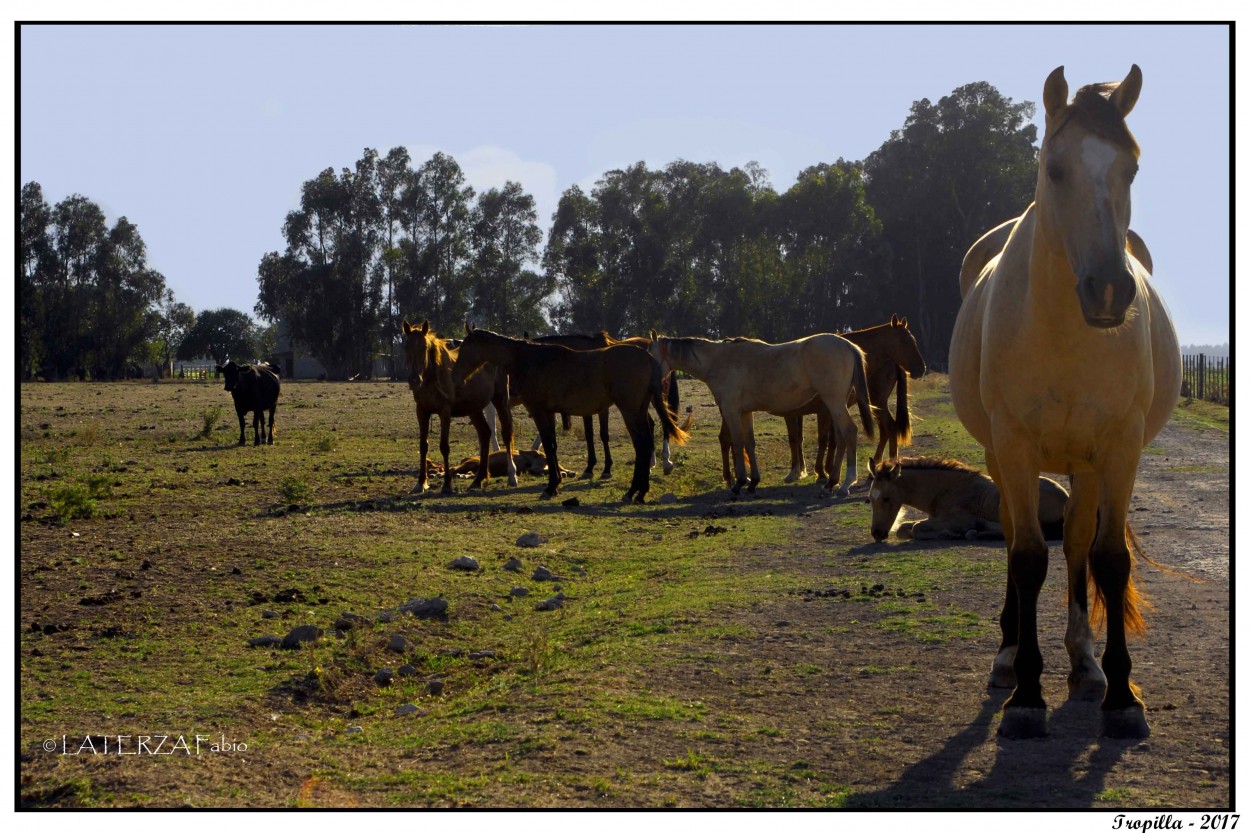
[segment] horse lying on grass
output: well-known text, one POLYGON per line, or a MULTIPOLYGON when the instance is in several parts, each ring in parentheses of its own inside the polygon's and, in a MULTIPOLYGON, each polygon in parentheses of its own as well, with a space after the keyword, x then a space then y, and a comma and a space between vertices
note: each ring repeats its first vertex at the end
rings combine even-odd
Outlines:
MULTIPOLYGON (((513 454, 513 463, 518 474, 541 476, 547 474, 547 463, 545 455, 541 451, 525 450, 513 454)), ((491 477, 502 477, 508 475, 508 464, 507 453, 503 450, 490 453, 488 460, 488 470, 491 477)), ((459 477, 472 477, 480 466, 480 456, 471 456, 465 458, 452 469, 452 475, 459 477)), ((563 478, 573 474, 571 470, 560 468, 560 477, 563 478)))
MULTIPOLYGON (((887 538, 902 507, 907 505, 926 513, 929 517, 922 520, 899 524, 895 532, 899 539, 928 540, 989 537, 1004 538, 999 513, 1000 495, 992 479, 982 471, 955 460, 932 457, 905 457, 876 464, 870 460, 868 468, 872 479, 868 501, 872 507, 871 533, 876 542, 887 538)), ((1047 477, 1039 477, 1038 517, 1044 536, 1049 539, 1062 539, 1063 519, 1069 493, 1059 484, 1047 477)))

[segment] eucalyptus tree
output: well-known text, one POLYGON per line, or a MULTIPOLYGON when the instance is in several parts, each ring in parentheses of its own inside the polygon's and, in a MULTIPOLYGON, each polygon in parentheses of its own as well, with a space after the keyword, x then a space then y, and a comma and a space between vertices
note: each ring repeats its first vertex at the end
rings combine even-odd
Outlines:
POLYGON ((1031 200, 1036 176, 1036 127, 1030 121, 1036 109, 1031 102, 1013 102, 987 83, 979 82, 961 86, 935 104, 925 98, 915 102, 902 128, 891 133, 890 138, 864 161, 868 197, 882 224, 892 255, 893 288, 899 313, 907 314, 924 354, 942 365, 948 352, 950 334, 960 302, 957 278, 964 253, 983 232, 1021 213, 1031 200))
POLYGON ((471 258, 468 271, 471 280, 472 316, 474 323, 491 327, 504 333, 517 334, 524 331, 541 332, 548 326, 541 310, 554 288, 554 279, 531 268, 538 261, 538 246, 542 239, 533 197, 525 193, 520 184, 509 180, 502 189, 491 188, 479 196, 470 216, 471 258))

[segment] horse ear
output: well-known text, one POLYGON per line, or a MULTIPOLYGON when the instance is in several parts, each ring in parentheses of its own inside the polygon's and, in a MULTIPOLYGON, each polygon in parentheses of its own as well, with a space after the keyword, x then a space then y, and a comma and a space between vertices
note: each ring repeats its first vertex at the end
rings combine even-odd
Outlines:
POLYGON ((876 479, 878 471, 875 461, 871 457, 868 461, 867 465, 870 476, 874 479, 876 479))
POLYGON ((409 335, 415 328, 415 327, 408 322, 405 318, 402 323, 402 331, 405 336, 409 335))
POLYGON ((422 335, 428 334, 430 328, 429 324, 428 319, 423 321, 421 328, 422 335))
POLYGON ((896 313, 892 315, 890 322, 891 326, 898 327, 900 322, 899 318, 896 313))
POLYGON ((908 321, 906 317, 904 315, 904 317, 900 319, 901 326, 906 327, 908 326, 908 321))
POLYGON ((1141 92, 1142 80, 1142 74, 1138 65, 1133 64, 1127 76, 1111 94, 1109 100, 1115 106, 1121 117, 1126 117, 1133 108, 1141 92))
POLYGON ((1064 67, 1060 66, 1053 70, 1046 80, 1044 87, 1043 101, 1047 116, 1052 116, 1067 105, 1068 86, 1064 74, 1064 67))
POLYGON ((469 320, 465 318, 464 325, 466 335, 473 333, 473 328, 469 320))
POLYGON ((659 337, 656 331, 652 327, 649 331, 649 336, 652 341, 655 341, 659 337))

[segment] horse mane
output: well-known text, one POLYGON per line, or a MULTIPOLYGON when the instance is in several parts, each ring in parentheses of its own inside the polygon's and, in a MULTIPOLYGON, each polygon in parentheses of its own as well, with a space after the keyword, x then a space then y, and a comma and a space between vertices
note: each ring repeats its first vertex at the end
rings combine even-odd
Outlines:
POLYGON ((979 475, 985 474, 982 470, 961 461, 951 458, 944 458, 925 456, 917 457, 902 457, 897 460, 901 468, 917 470, 944 470, 957 471, 979 475))
POLYGON ((1067 108, 1062 121, 1055 129, 1055 134, 1071 120, 1076 120, 1089 131, 1111 142, 1127 148, 1137 157, 1140 153, 1139 146, 1119 111, 1107 97, 1118 88, 1120 82, 1102 82, 1086 85, 1080 88, 1067 108))

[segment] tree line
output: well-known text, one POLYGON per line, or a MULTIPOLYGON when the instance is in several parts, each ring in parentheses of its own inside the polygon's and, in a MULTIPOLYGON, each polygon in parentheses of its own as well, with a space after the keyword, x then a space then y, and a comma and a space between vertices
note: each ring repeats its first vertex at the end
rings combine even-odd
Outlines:
MULTIPOLYGON (((588 193, 573 185, 562 194, 544 240, 533 198, 514 182, 476 194, 453 157, 440 153, 416 166, 406 149, 366 150, 351 168, 328 168, 302 185, 299 204, 283 220, 285 250, 263 254, 258 267, 259 301, 253 311, 272 326, 280 321, 290 337, 338 379, 370 370, 375 356, 396 354, 400 321, 429 319, 444 334, 458 334, 464 320, 508 334, 607 330, 616 336, 644 333, 651 328, 679 335, 750 336, 775 341, 878 324, 894 313, 907 316, 930 364, 943 367, 959 299, 957 276, 963 254, 982 232, 1023 211, 1034 192, 1037 158, 1033 103, 1014 102, 983 81, 960 87, 938 101, 917 100, 901 127, 864 160, 813 164, 780 192, 755 162, 726 170, 717 164, 678 160, 656 170, 642 163, 604 173, 588 193)), ((207 348, 206 335, 188 338, 205 315, 177 308, 160 275, 144 267, 141 239, 124 218, 108 231, 99 210, 77 195, 49 210, 33 182, 22 192, 22 367, 62 377, 73 367, 113 374, 131 353, 177 353, 181 346, 207 348), (82 315, 88 308, 116 311, 107 339, 91 342, 100 319, 82 315), (61 332, 77 334, 59 348, 61 332)), ((233 309, 212 314, 216 343, 247 327, 257 354, 265 354, 265 332, 233 309)))

